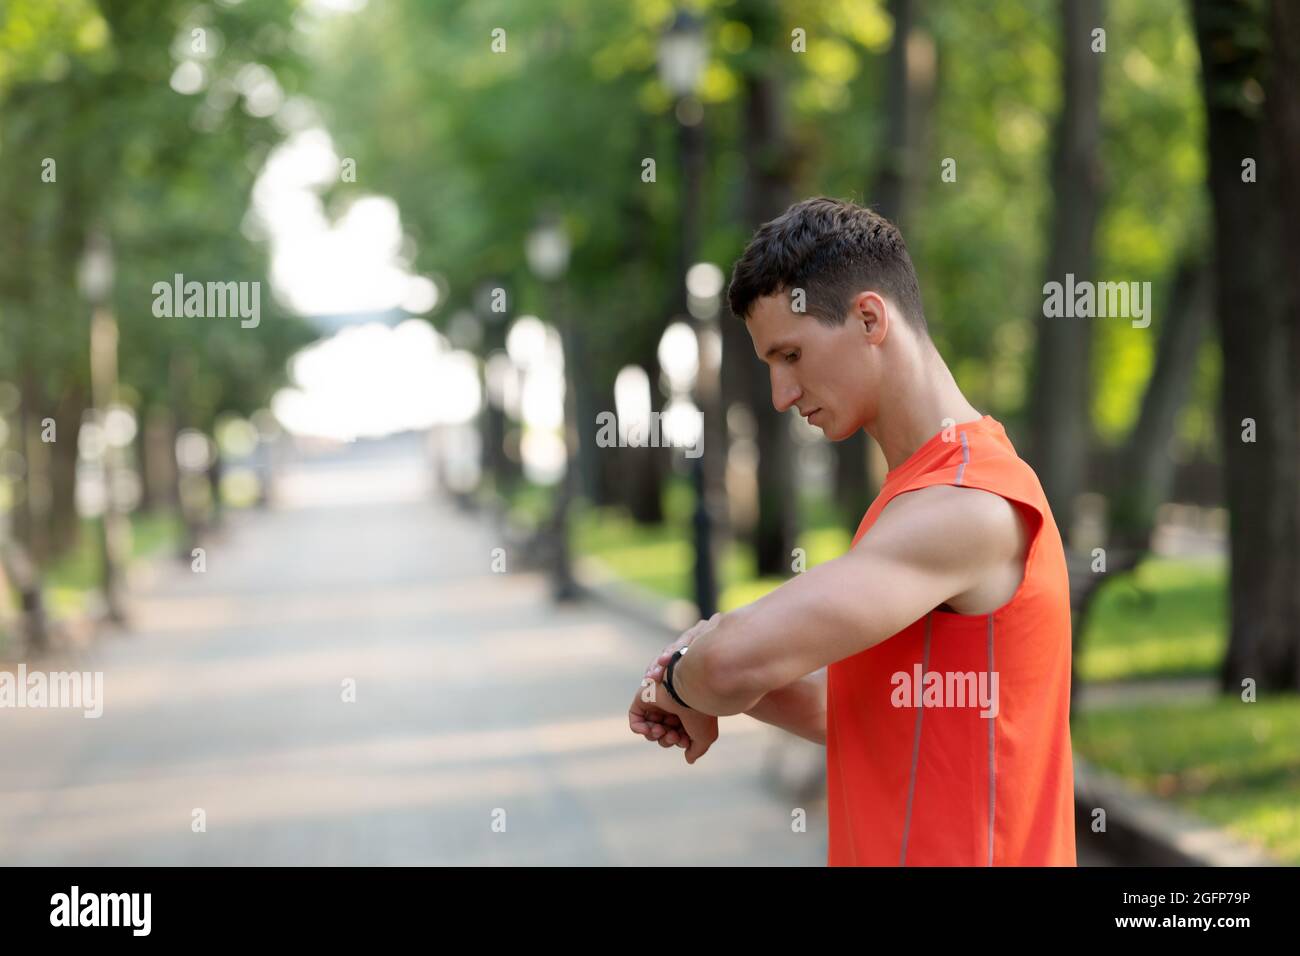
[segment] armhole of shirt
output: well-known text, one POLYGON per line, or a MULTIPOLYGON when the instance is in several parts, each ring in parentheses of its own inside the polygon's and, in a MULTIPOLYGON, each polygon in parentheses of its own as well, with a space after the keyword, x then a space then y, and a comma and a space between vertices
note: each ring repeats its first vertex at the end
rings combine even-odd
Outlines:
POLYGON ((1020 598, 1029 580, 1046 521, 1041 508, 1033 502, 1008 490, 991 487, 977 476, 965 473, 959 482, 954 475, 931 474, 901 488, 890 496, 890 501, 902 494, 942 485, 979 490, 1002 498, 1010 503, 1019 518, 1023 518, 1027 537, 1024 563, 1021 579, 1016 589, 1008 600, 992 611, 974 615, 962 615, 955 612, 941 612, 962 617, 983 617, 1002 613, 1020 598))

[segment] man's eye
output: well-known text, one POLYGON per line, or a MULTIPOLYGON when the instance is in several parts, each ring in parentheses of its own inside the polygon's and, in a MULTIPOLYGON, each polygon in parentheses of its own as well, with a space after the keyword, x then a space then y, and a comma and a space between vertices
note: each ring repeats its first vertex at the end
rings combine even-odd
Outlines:
POLYGON ((788 361, 791 361, 797 357, 798 353, 796 352, 792 352, 788 353, 784 356, 788 361))

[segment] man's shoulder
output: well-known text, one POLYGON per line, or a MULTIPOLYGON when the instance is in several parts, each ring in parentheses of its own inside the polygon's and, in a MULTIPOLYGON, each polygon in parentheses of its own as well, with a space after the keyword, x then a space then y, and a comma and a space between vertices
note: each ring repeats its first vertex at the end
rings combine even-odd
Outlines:
POLYGON ((1023 554, 1028 532, 1019 509, 1006 497, 978 487, 935 484, 900 493, 888 502, 871 531, 877 532, 877 540, 886 537, 909 543, 909 549, 914 548, 952 559, 1009 560, 1023 554))

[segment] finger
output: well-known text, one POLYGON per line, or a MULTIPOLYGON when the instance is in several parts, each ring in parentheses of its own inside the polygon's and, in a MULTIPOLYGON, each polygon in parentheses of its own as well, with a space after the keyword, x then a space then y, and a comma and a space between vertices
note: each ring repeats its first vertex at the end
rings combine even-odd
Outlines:
POLYGON ((634 712, 629 714, 629 725, 632 730, 637 733, 647 733, 654 726, 656 722, 643 712, 634 712))
POLYGON ((669 663, 677 650, 690 644, 689 640, 683 639, 666 646, 656 659, 651 669, 661 668, 669 663))
POLYGON ((686 752, 685 757, 688 764, 692 764, 707 752, 711 745, 712 741, 704 740, 697 738, 692 738, 691 743, 686 752))
POLYGON ((649 725, 661 723, 667 712, 663 711, 652 705, 638 703, 629 710, 629 722, 637 722, 649 725))

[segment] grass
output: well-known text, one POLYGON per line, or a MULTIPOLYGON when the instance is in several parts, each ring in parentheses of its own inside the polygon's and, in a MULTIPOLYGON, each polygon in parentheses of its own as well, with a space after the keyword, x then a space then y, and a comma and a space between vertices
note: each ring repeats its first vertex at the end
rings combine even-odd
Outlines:
MULTIPOLYGON (((693 549, 690 534, 693 493, 688 481, 676 477, 667 483, 664 499, 665 523, 659 526, 640 526, 620 508, 580 508, 575 514, 573 541, 577 553, 597 558, 621 578, 665 598, 692 600, 693 549)), ((742 542, 728 542, 719 552, 719 605, 724 611, 747 604, 777 587, 789 578, 776 576, 756 577, 756 561, 752 547, 742 542)), ((807 529, 797 539, 797 546, 805 549, 806 568, 841 555, 850 546, 851 534, 836 525, 829 505, 812 499, 802 503, 807 529)))
MULTIPOLYGON (((100 533, 97 521, 84 520, 75 546, 71 551, 54 562, 44 575, 44 581, 48 610, 55 616, 75 615, 85 609, 88 597, 99 585, 101 570, 100 533)), ((138 513, 130 516, 130 559, 145 557, 173 546, 180 540, 181 524, 178 518, 169 514, 138 513)))
MULTIPOLYGON (((90 596, 100 584, 100 533, 96 520, 87 519, 82 522, 76 545, 66 554, 55 560, 42 576, 47 613, 56 618, 77 616, 86 610, 90 596)), ((182 529, 180 519, 171 515, 139 513, 130 516, 130 558, 136 559, 154 554, 166 548, 174 547, 180 539, 182 529)), ((14 636, 0 626, 0 650, 5 650, 14 636)))
POLYGON ((1078 670, 1081 678, 1089 681, 1213 675, 1225 653, 1227 626, 1227 571, 1224 559, 1189 559, 1151 558, 1142 563, 1134 574, 1106 585, 1096 597, 1082 642, 1078 670))
POLYGON ((1076 716, 1071 730, 1075 749, 1085 758, 1122 776, 1145 791, 1169 800, 1195 815, 1225 828, 1241 839, 1261 844, 1286 864, 1300 865, 1300 712, 1300 695, 1286 694, 1249 704, 1232 695, 1193 703, 1090 711, 1076 716))

